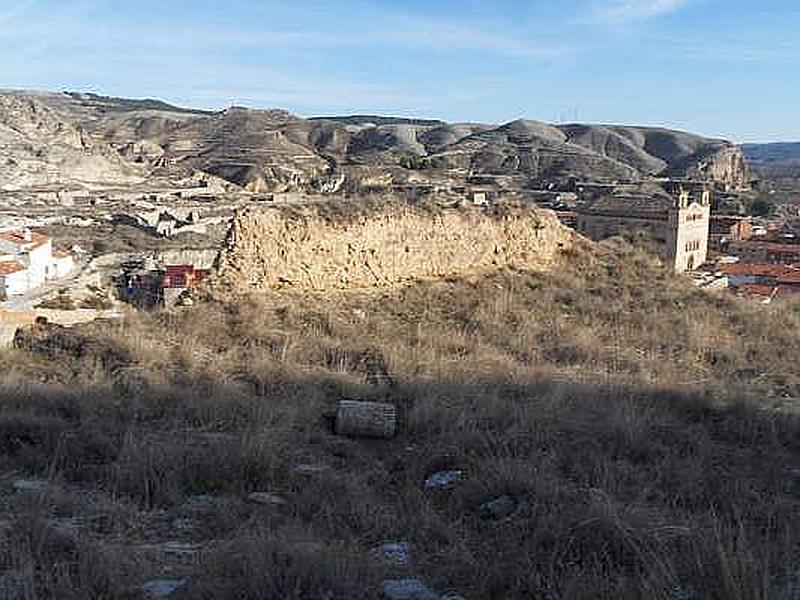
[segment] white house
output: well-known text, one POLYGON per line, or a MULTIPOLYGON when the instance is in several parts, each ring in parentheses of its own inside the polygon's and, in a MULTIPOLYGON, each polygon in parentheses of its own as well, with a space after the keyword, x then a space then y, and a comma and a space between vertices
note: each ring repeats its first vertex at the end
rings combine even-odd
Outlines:
POLYGON ((28 290, 28 273, 25 265, 17 261, 4 261, 0 263, 0 299, 4 299, 12 296, 23 294, 28 290))
POLYGON ((53 251, 52 241, 49 237, 26 228, 22 230, 13 230, 0 232, 0 274, 3 278, 1 293, 6 297, 21 294, 40 286, 49 280, 64 277, 75 267, 71 254, 53 251))
POLYGON ((49 278, 54 279, 58 279, 66 276, 72 271, 75 265, 73 257, 71 253, 62 251, 54 251, 52 254, 52 267, 49 278))

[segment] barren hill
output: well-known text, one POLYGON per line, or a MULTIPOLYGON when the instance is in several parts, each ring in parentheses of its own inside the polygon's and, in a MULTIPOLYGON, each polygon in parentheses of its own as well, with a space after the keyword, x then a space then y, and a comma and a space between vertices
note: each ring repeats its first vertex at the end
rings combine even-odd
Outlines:
POLYGON ((144 175, 141 169, 125 160, 108 146, 95 143, 85 130, 59 112, 42 99, 33 95, 0 94, 0 151, 3 155, 0 171, 0 188, 9 189, 78 183, 89 185, 98 185, 116 183, 134 183, 143 179, 144 175))
POLYGON ((786 142, 784 143, 752 144, 744 144, 743 149, 748 159, 756 164, 794 163, 800 163, 800 142, 786 142))
POLYGON ((743 145, 743 149, 758 178, 770 183, 772 187, 782 188, 794 191, 800 187, 800 142, 788 143, 752 144, 743 145))
POLYGON ((748 178, 742 151, 728 142, 665 129, 603 125, 554 125, 524 119, 497 126, 471 123, 450 124, 435 120, 361 116, 304 119, 280 110, 257 110, 235 107, 217 113, 182 108, 156 100, 128 100, 90 94, 0 91, 0 137, 7 159, 0 173, 0 186, 13 189, 49 184, 124 184, 147 179, 167 164, 186 173, 196 171, 213 174, 250 191, 323 190, 331 178, 347 179, 350 190, 381 176, 400 183, 413 177, 413 171, 424 171, 426 180, 449 181, 473 175, 510 175, 519 185, 572 178, 588 180, 632 180, 654 175, 709 178, 737 187, 746 186, 748 178))

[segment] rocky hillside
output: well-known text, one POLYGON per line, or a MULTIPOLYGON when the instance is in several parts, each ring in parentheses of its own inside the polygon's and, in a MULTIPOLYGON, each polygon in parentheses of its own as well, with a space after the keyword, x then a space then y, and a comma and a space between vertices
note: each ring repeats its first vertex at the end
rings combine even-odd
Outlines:
POLYGON ((0 188, 5 189, 29 188, 57 184, 61 185, 73 182, 83 184, 129 184, 144 180, 145 172, 141 167, 127 161, 107 145, 95 143, 91 135, 73 120, 69 119, 38 97, 13 94, 0 94, 0 170, 0 188))
POLYGON ((800 142, 793 143, 747 144, 742 148, 757 177, 770 188, 776 187, 795 191, 800 189, 800 142))
POLYGON ((183 175, 197 171, 215 175, 253 192, 296 190, 338 191, 346 180, 348 189, 361 189, 378 178, 385 186, 393 183, 462 181, 471 175, 507 176, 518 186, 576 178, 588 180, 629 180, 654 175, 716 179, 738 189, 749 181, 742 151, 728 142, 665 129, 575 124, 556 126, 526 119, 498 125, 368 116, 303 119, 280 110, 254 110, 236 107, 213 113, 176 107, 157 100, 129 100, 73 93, 0 92, 0 142, 7 158, 0 174, 0 185, 9 190, 47 184, 126 184, 162 174, 165 166, 183 170, 183 175))

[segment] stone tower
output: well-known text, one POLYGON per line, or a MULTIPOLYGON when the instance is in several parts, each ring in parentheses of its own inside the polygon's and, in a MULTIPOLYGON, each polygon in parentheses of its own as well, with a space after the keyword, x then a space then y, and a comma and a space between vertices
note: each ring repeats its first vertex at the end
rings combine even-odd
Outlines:
POLYGON ((665 250, 669 261, 674 263, 676 272, 682 272, 695 269, 704 263, 707 259, 711 204, 711 190, 706 186, 692 186, 692 188, 682 187, 677 193, 673 207, 669 212, 669 223, 667 229, 666 246, 665 250))

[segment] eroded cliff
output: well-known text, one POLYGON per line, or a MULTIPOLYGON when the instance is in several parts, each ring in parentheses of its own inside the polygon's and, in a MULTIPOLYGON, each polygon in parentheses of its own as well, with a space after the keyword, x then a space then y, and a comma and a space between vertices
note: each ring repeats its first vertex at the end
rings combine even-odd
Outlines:
POLYGON ((412 280, 462 275, 503 267, 546 269, 555 264, 561 252, 572 246, 575 235, 560 223, 552 212, 529 207, 497 207, 485 210, 475 208, 431 209, 396 203, 358 208, 349 204, 346 211, 337 211, 327 204, 245 210, 234 219, 226 244, 220 255, 217 273, 213 284, 216 291, 238 294, 287 287, 317 290, 345 289, 395 285, 412 280))

